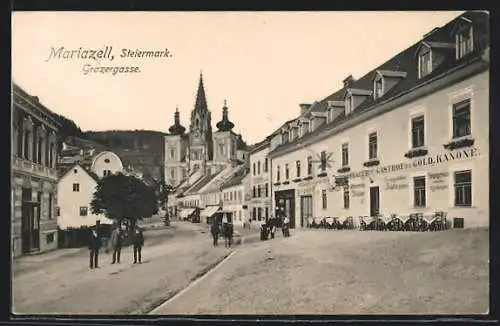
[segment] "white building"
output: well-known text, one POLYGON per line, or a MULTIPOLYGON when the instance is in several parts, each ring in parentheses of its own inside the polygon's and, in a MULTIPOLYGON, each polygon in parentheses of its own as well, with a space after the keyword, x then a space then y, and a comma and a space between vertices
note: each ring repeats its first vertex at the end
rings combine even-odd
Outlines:
POLYGON ((249 220, 250 216, 246 199, 246 192, 248 191, 250 184, 250 177, 248 165, 245 165, 240 167, 234 173, 230 179, 223 183, 222 183, 220 187, 222 199, 222 209, 233 213, 233 225, 242 225, 244 222, 249 220))
POLYGON ((120 158, 114 153, 109 151, 105 151, 88 158, 81 162, 76 164, 70 168, 60 177, 57 187, 59 196, 56 211, 58 218, 58 226, 60 230, 76 229, 95 225, 97 220, 102 224, 112 224, 112 221, 101 215, 95 215, 91 213, 90 204, 98 182, 102 178, 108 175, 123 171, 123 166, 120 158))
POLYGON ((270 149, 270 139, 266 138, 265 140, 255 145, 253 149, 249 153, 250 172, 249 191, 251 198, 248 202, 248 207, 251 219, 259 221, 268 219, 270 217, 275 215, 272 210, 271 197, 271 163, 268 158, 268 154, 270 149))
POLYGON ((305 226, 309 217, 354 217, 355 223, 359 216, 389 216, 393 213, 404 217, 416 212, 429 217, 439 211, 446 212, 450 221, 463 221, 466 226, 487 226, 489 222, 489 32, 489 14, 482 12, 467 12, 444 26, 435 29, 418 42, 357 80, 346 78, 343 88, 305 109, 295 121, 286 124, 271 141, 272 174, 274 205, 281 205, 292 218, 292 226, 305 226))

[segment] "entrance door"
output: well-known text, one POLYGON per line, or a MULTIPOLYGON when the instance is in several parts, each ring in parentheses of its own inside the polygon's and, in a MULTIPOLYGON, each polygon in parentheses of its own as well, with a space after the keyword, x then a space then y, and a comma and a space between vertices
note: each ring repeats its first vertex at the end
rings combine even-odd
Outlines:
POLYGON ((32 215, 32 222, 33 228, 31 233, 32 235, 32 243, 31 247, 32 251, 34 249, 39 250, 40 248, 40 204, 33 204, 32 207, 33 214, 32 215))
POLYGON ((375 187, 370 187, 370 216, 375 217, 379 215, 380 209, 379 191, 379 187, 377 186, 375 187))
POLYGON ((307 223, 308 219, 312 217, 312 196, 302 196, 301 199, 301 227, 303 227, 308 224, 307 223))
POLYGON ((295 228, 295 211, 294 202, 293 198, 284 198, 284 205, 285 215, 289 217, 290 221, 290 228, 295 228))
POLYGON ((40 245, 40 233, 39 228, 40 224, 39 220, 40 216, 40 212, 39 205, 34 203, 24 202, 22 205, 22 218, 21 222, 22 236, 22 253, 28 253, 35 249, 39 249, 40 245))

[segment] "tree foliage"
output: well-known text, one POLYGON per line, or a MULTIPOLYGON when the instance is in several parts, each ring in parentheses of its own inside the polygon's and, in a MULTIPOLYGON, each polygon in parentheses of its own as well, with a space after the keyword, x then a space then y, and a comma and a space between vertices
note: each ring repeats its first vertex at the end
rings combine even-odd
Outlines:
POLYGON ((90 204, 92 213, 97 214, 104 214, 107 218, 119 221, 127 220, 132 227, 138 219, 146 218, 150 217, 158 212, 157 202, 157 198, 154 190, 149 187, 136 177, 123 175, 119 173, 110 175, 102 179, 98 182, 96 190, 93 195, 93 198, 90 204))
POLYGON ((160 193, 159 200, 161 204, 166 206, 166 205, 168 202, 168 195, 172 193, 174 189, 170 184, 166 184, 163 180, 160 187, 160 193))

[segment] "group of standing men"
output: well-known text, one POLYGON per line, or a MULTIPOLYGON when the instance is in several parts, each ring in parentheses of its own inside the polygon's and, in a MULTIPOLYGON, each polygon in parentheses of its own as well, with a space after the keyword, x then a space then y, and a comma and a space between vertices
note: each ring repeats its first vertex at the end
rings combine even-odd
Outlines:
MULTIPOLYGON (((111 233, 109 240, 110 246, 113 251, 111 264, 120 263, 121 251, 125 239, 125 235, 121 228, 117 225, 115 225, 111 233)), ((89 246, 90 256, 90 269, 99 268, 99 251, 103 244, 97 228, 91 231, 89 246)), ((133 229, 131 237, 131 242, 133 246, 134 259, 133 264, 142 263, 142 248, 144 244, 144 238, 142 230, 136 225, 133 229)))

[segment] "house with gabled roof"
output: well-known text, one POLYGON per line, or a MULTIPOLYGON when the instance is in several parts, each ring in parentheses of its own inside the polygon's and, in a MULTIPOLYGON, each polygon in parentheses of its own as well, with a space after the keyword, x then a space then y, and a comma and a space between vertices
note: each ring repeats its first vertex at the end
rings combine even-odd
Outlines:
POLYGON ((291 219, 291 227, 305 227, 311 218, 338 217, 342 219, 352 217, 355 223, 365 216, 400 216, 404 219, 413 214, 420 214, 431 222, 438 212, 445 212, 453 225, 480 226, 489 224, 489 190, 481 184, 489 184, 489 14, 483 11, 468 11, 443 26, 436 28, 405 50, 358 78, 350 76, 343 81, 342 88, 311 105, 302 105, 299 116, 283 125, 278 131, 270 135, 270 150, 273 209, 281 208, 291 219))

